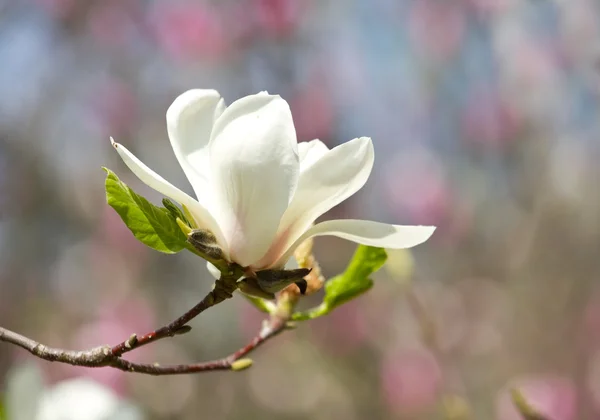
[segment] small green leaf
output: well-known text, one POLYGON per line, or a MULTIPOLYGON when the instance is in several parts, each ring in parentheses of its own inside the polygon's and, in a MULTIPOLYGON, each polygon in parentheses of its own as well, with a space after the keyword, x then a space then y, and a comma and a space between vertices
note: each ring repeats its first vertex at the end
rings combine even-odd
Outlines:
POLYGON ((0 402, 0 420, 6 420, 5 412, 4 407, 1 401, 0 402))
POLYGON ((351 277, 349 278, 344 275, 340 275, 331 279, 325 286, 325 295, 324 302, 328 308, 330 310, 366 292, 373 286, 373 282, 370 278, 364 277, 351 277))
POLYGON ((186 247, 186 238, 177 224, 176 219, 169 210, 154 205, 134 191, 119 179, 115 173, 103 167, 107 174, 105 185, 107 201, 110 206, 114 208, 121 218, 137 239, 146 245, 158 251, 166 253, 176 253, 186 247))
POLYGON ((324 302, 330 310, 362 294, 371 288, 374 282, 368 277, 380 268, 385 263, 387 256, 384 249, 360 245, 354 255, 348 267, 344 273, 333 278, 325 284, 325 295, 324 302))
POLYGON ((313 319, 327 314, 336 307, 366 292, 373 286, 373 281, 368 277, 373 273, 382 267, 386 260, 387 255, 384 249, 360 245, 357 249, 347 269, 341 274, 329 280, 325 284, 325 295, 324 300, 321 305, 304 312, 297 312, 292 315, 292 320, 299 321, 313 319))
POLYGON ((164 207, 168 210, 175 220, 178 218, 182 220, 187 226, 191 227, 191 225, 189 221, 182 210, 178 207, 170 200, 166 198, 163 198, 162 202, 164 207))

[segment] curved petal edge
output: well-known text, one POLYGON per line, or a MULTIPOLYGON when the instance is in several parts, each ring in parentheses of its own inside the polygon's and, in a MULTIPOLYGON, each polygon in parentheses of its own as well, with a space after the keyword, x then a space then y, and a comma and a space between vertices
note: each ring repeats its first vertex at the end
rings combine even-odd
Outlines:
POLYGON ((383 248, 397 249, 410 248, 418 245, 428 240, 437 228, 433 226, 408 226, 387 224, 378 222, 362 220, 349 219, 347 220, 333 220, 320 223, 310 228, 302 235, 295 242, 277 262, 286 261, 296 248, 305 240, 311 237, 329 235, 339 237, 356 243, 383 248))

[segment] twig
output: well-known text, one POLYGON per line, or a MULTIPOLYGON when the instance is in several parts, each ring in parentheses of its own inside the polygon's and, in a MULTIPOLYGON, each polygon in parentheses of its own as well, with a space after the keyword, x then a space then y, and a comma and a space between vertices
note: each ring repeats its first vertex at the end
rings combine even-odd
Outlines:
POLYGON ((169 365, 162 366, 158 364, 142 364, 130 362, 121 358, 117 358, 109 366, 128 372, 133 372, 157 376, 197 373, 202 372, 222 370, 241 370, 248 367, 252 364, 251 360, 242 358, 250 353, 270 339, 274 337, 286 329, 287 321, 278 317, 272 317, 264 326, 260 333, 253 338, 248 344, 228 356, 221 359, 193 364, 169 365), (236 362, 244 360, 244 363, 236 365, 236 362))
POLYGON ((286 320, 276 317, 270 320, 263 328, 260 333, 256 336, 245 346, 228 356, 221 359, 193 364, 167 365, 134 363, 112 354, 110 346, 104 346, 85 351, 73 351, 48 347, 33 340, 4 328, 0 327, 0 340, 14 344, 28 351, 32 354, 44 360, 88 367, 112 367, 124 371, 158 376, 167 375, 186 374, 219 370, 240 370, 251 365, 250 361, 241 365, 237 369, 235 363, 267 341, 286 329, 286 320))
POLYGON ((84 351, 74 351, 49 347, 44 345, 24 336, 4 328, 0 327, 0 341, 2 341, 16 345, 28 351, 32 354, 42 359, 53 362, 55 361, 78 366, 95 367, 107 366, 110 362, 113 356, 111 355, 109 346, 103 346, 84 351))
POLYGON ((43 360, 93 368, 100 367, 112 367, 123 371, 154 375, 165 375, 184 374, 220 370, 241 370, 251 365, 251 360, 242 358, 270 339, 284 330, 287 326, 294 303, 284 297, 279 299, 276 309, 264 324, 260 332, 245 346, 228 356, 217 360, 193 364, 174 365, 144 364, 130 362, 120 357, 125 353, 160 339, 188 332, 191 328, 185 325, 191 320, 205 310, 231 297, 237 286, 236 280, 239 273, 232 273, 230 277, 224 276, 216 282, 213 290, 196 306, 168 325, 146 334, 138 338, 135 334, 128 339, 114 346, 102 346, 83 351, 76 351, 49 347, 29 338, 4 328, 0 327, 0 340, 20 347, 43 360))
POLYGON ((146 334, 140 337, 134 334, 126 340, 111 348, 111 354, 114 356, 120 356, 135 349, 166 337, 171 337, 189 332, 192 328, 186 326, 187 323, 207 309, 227 299, 232 297, 233 293, 237 288, 236 280, 231 277, 223 277, 215 282, 215 287, 203 298, 201 302, 177 319, 169 324, 146 334))

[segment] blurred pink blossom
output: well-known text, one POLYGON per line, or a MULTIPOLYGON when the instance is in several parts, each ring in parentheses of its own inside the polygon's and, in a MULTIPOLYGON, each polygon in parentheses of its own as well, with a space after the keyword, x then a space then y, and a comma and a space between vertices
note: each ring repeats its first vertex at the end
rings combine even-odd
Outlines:
POLYGON ((591 401, 592 404, 596 413, 600 415, 600 350, 595 352, 590 359, 587 371, 587 386, 591 401))
POLYGON ((167 2, 157 2, 152 10, 150 20, 155 32, 157 42, 164 51, 174 58, 181 60, 192 60, 200 58, 215 58, 224 54, 229 49, 229 41, 218 14, 206 5, 194 2, 177 3, 167 2))
POLYGON ((507 11, 512 7, 518 4, 517 0, 465 0, 475 11, 484 16, 488 17, 492 17, 500 14, 507 11))
POLYGON ((498 395, 496 410, 497 414, 497 420, 522 420, 522 416, 518 412, 512 401, 511 389, 516 388, 519 390, 530 406, 545 418, 549 420, 575 420, 577 417, 577 393, 576 388, 570 379, 554 376, 545 376, 530 376, 519 378, 514 380, 504 389, 498 395))
POLYGON ((585 347, 593 349, 600 349, 600 288, 591 293, 591 295, 583 311, 583 319, 582 340, 585 347))
POLYGON ((416 148, 395 155, 386 164, 384 170, 384 179, 385 193, 391 209, 398 219, 417 224, 438 226, 438 231, 434 240, 445 245, 453 245, 462 239, 471 229, 473 218, 470 203, 457 197, 437 157, 423 149, 416 148))
POLYGON ((519 79, 523 85, 531 84, 536 87, 542 87, 551 84, 557 80, 559 70, 560 58, 556 49, 557 45, 542 42, 531 39, 524 39, 522 43, 515 44, 514 57, 515 62, 509 64, 513 70, 513 75, 519 79))
POLYGON ((462 122, 462 131, 464 140, 473 146, 477 146, 495 151, 499 151, 515 138, 520 124, 517 111, 499 97, 498 93, 487 90, 476 92, 468 97, 466 106, 463 111, 462 122))
POLYGON ((130 0, 110 1, 105 1, 94 3, 89 13, 88 22, 88 28, 93 39, 101 44, 111 46, 125 46, 128 36, 134 28, 135 24, 134 18, 142 13, 137 6, 136 2, 130 0))
MULTIPOLYGON (((106 302, 100 306, 100 313, 95 320, 80 327, 72 340, 72 347, 84 349, 102 345, 114 345, 130 337, 132 333, 143 334, 156 328, 153 312, 146 301, 140 298, 135 298, 117 305, 106 302)), ((86 375, 107 386, 119 393, 124 393, 126 385, 126 378, 120 370, 107 368, 84 370, 86 375)), ((127 355, 128 360, 141 362, 147 359, 151 351, 151 347, 143 347, 127 355)), ((62 365, 68 375, 81 375, 81 368, 66 365, 62 365)))
POLYGON ((381 373, 381 378, 384 397, 391 408, 398 413, 415 415, 431 409, 438 400, 442 388, 443 378, 442 370, 434 355, 428 350, 422 349, 420 350, 403 350, 388 354, 383 363, 381 373))
POLYGON ((362 311, 359 301, 354 301, 345 304, 337 308, 326 317, 315 321, 312 330, 317 341, 326 349, 337 356, 346 354, 355 350, 363 344, 368 338, 368 331, 369 327, 362 311))
POLYGON ((412 6, 409 17, 409 32, 418 52, 433 59, 440 60, 446 60, 456 53, 461 45, 465 30, 465 12, 460 2, 450 2, 442 0, 416 0, 412 6))
POLYGON ((325 141, 332 136, 334 115, 330 95, 321 82, 315 81, 292 97, 290 101, 290 105, 299 141, 306 141, 319 138, 325 141))
POLYGON ((55 18, 59 19, 63 19, 68 17, 75 9, 77 4, 77 0, 35 0, 35 2, 43 8, 48 13, 55 18))
POLYGON ((136 98, 130 87, 118 80, 109 80, 96 86, 92 93, 91 106, 100 127, 105 134, 103 140, 110 135, 118 137, 136 124, 137 117, 138 103, 136 98))
POLYGON ((308 1, 284 0, 255 0, 251 2, 251 8, 254 12, 258 26, 268 33, 275 36, 280 36, 287 35, 295 29, 307 6, 308 1))
POLYGON ((416 150, 398 154, 386 165, 385 183, 387 195, 393 208, 401 214, 407 214, 411 223, 438 226, 443 225, 452 206, 452 199, 450 189, 438 160, 427 152, 416 150))

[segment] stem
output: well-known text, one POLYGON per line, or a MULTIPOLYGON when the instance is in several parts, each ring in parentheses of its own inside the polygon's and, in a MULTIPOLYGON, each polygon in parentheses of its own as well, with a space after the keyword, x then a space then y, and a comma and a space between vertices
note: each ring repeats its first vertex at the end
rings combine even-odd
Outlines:
POLYGON ((286 329, 287 321, 282 318, 275 317, 270 319, 263 329, 248 344, 226 357, 211 361, 192 364, 170 365, 162 366, 158 364, 142 364, 130 362, 120 358, 116 358, 109 366, 125 371, 145 374, 157 376, 185 374, 223 370, 234 370, 234 363, 250 353, 266 342, 286 329))
POLYGON ((0 328, 0 341, 7 342, 18 346, 28 351, 35 356, 48 361, 64 363, 79 366, 96 367, 107 366, 112 358, 109 346, 104 346, 98 347, 85 351, 76 351, 54 348, 46 346, 24 336, 1 327, 0 328))
POLYGON ((139 337, 134 334, 128 339, 112 347, 111 352, 113 356, 120 356, 128 352, 140 347, 161 339, 189 332, 190 328, 184 329, 183 327, 194 318, 207 309, 233 296, 233 292, 237 289, 237 271, 227 276, 223 276, 215 282, 214 288, 199 303, 177 319, 167 325, 139 337))
POLYGON ((233 293, 237 288, 237 280, 240 276, 239 270, 235 269, 223 275, 216 283, 212 291, 208 293, 200 303, 169 324, 163 327, 139 337, 134 334, 128 339, 112 347, 108 346, 102 346, 83 351, 77 351, 48 347, 34 340, 4 328, 0 327, 0 340, 21 347, 37 357, 48 361, 95 368, 100 367, 112 367, 123 371, 154 375, 167 375, 184 374, 220 370, 239 370, 251 365, 251 360, 236 366, 236 362, 287 328, 297 297, 285 294, 281 295, 270 317, 263 325, 262 329, 248 344, 226 357, 221 359, 193 364, 172 365, 146 364, 133 363, 120 357, 125 353, 163 338, 170 337, 190 331, 186 324, 205 310, 231 297, 233 293))

